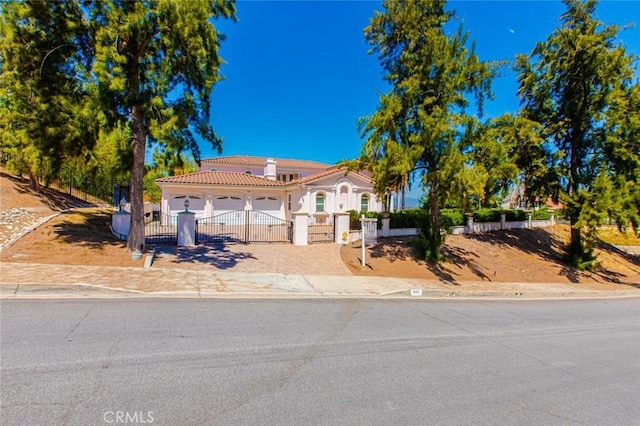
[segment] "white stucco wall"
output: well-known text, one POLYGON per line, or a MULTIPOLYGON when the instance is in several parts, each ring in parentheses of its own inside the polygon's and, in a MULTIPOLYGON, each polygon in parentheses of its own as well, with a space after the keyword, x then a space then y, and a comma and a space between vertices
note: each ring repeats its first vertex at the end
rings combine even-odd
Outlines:
MULTIPOLYGON (((190 210, 195 212, 198 218, 205 217, 210 217, 216 214, 220 209, 216 207, 216 198, 220 196, 233 196, 242 198, 242 209, 253 210, 253 199, 262 196, 277 196, 280 200, 280 217, 291 220, 292 213, 300 211, 310 214, 316 213, 316 195, 321 192, 325 194, 324 211, 330 214, 352 210, 361 210, 361 198, 363 194, 369 195, 369 211, 382 211, 382 203, 376 196, 370 183, 356 175, 344 176, 343 172, 334 175, 308 185, 291 185, 278 188, 233 187, 197 185, 163 184, 161 208, 163 213, 168 214, 171 210, 169 200, 175 196, 196 194, 202 198, 204 203, 196 209, 190 206, 190 210), (291 194, 291 207, 290 210, 287 195, 291 194), (344 188, 344 195, 341 196, 341 188, 344 188)), ((244 168, 236 168, 236 171, 243 172, 244 168)), ((178 210, 173 209, 172 213, 176 214, 178 210)), ((230 166, 228 170, 234 169, 230 166)))

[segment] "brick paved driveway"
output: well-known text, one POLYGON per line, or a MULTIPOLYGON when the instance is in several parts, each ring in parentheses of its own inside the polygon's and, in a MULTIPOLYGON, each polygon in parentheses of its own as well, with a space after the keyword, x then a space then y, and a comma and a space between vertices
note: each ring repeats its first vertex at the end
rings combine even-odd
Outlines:
POLYGON ((318 275, 332 275, 351 276, 351 273, 341 260, 340 253, 340 245, 332 243, 316 244, 305 246, 295 246, 291 244, 233 244, 220 243, 216 244, 202 245, 191 248, 178 248, 174 246, 156 246, 157 255, 153 266, 168 268, 174 267, 187 269, 194 268, 211 268, 233 272, 265 272, 289 274, 318 275))

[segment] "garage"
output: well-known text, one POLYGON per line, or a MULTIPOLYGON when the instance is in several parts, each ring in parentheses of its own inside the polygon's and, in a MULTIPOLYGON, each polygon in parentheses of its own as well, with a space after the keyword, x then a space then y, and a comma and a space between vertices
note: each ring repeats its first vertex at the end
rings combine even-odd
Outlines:
POLYGON ((226 195, 224 196, 218 196, 214 197, 213 204, 213 212, 214 216, 215 216, 230 212, 240 211, 244 210, 244 201, 241 197, 226 195))
POLYGON ((272 196, 258 196, 253 199, 253 210, 262 212, 280 219, 283 219, 282 211, 281 206, 281 201, 280 197, 272 196))
POLYGON ((185 201, 188 197, 189 201, 189 211, 196 213, 196 217, 202 217, 204 210, 204 197, 199 195, 185 194, 181 194, 179 195, 171 196, 169 208, 170 208, 170 213, 172 216, 177 214, 185 210, 185 201))

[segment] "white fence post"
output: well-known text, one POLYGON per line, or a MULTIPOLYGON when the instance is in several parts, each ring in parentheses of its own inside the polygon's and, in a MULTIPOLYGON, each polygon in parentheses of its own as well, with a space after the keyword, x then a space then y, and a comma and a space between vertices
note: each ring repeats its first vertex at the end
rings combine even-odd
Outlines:
POLYGON ((299 246, 308 245, 308 214, 305 212, 296 212, 292 213, 293 219, 293 244, 299 246))
POLYGON ((349 213, 334 213, 335 239, 335 243, 340 244, 347 244, 349 239, 350 217, 349 213))
POLYGON ((382 237, 388 237, 390 234, 390 218, 388 217, 384 217, 381 219, 382 223, 382 227, 381 231, 382 237))
POLYGON ((181 247, 195 246, 195 212, 183 211, 178 213, 177 226, 177 245, 181 247))

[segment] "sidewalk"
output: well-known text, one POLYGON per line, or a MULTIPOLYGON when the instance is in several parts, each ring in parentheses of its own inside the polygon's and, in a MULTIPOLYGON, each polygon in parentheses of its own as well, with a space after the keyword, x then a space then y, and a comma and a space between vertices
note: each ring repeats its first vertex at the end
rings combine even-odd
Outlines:
POLYGON ((1 263, 0 268, 0 299, 36 298, 119 297, 187 297, 193 298, 228 297, 299 297, 303 298, 358 297, 464 298, 471 297, 519 298, 548 298, 623 297, 640 296, 640 290, 624 285, 619 291, 599 291, 583 287, 579 284, 550 284, 479 282, 447 282, 428 280, 376 277, 239 272, 218 271, 207 268, 197 269, 102 267, 34 264, 26 263, 1 263), (412 290, 422 290, 418 296, 412 294, 412 290))

